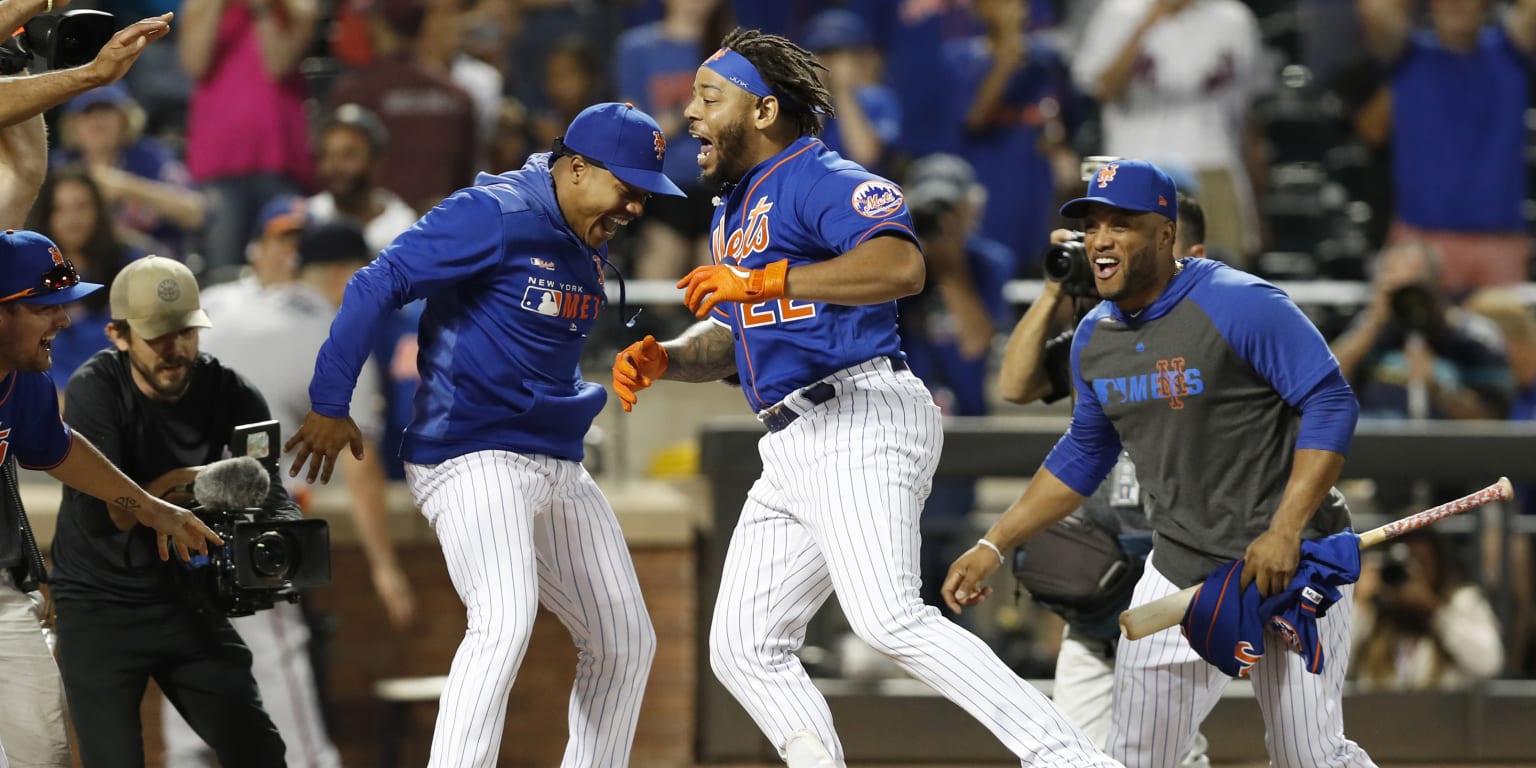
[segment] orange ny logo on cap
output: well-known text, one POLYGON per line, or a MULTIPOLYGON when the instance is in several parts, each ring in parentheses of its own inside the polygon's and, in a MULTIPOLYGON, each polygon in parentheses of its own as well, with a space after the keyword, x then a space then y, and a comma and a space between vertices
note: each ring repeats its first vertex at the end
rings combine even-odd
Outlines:
POLYGON ((48 250, 53 262, 57 266, 61 266, 65 264, 65 258, 56 246, 50 246, 48 250))
POLYGON ((663 160, 667 145, 667 141, 663 133, 659 131, 653 131, 653 146, 658 160, 663 160))
POLYGON ((1105 188, 1115 178, 1117 165, 1113 164, 1109 164, 1101 168, 1097 175, 1096 180, 1098 188, 1105 188))

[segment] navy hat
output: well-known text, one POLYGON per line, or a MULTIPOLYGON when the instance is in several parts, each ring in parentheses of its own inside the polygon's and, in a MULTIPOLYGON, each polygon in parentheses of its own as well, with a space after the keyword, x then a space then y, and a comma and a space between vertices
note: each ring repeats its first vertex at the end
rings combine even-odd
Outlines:
POLYGON ((824 51, 855 48, 873 47, 873 38, 867 27, 857 14, 847 10, 833 9, 820 12, 808 22, 804 45, 806 49, 813 51, 824 51))
POLYGON ((1151 163, 1138 160, 1117 160, 1103 166, 1088 183, 1085 196, 1067 202, 1060 210, 1061 215, 1070 218, 1085 218, 1089 203, 1099 203, 1129 211, 1158 213, 1173 221, 1177 221, 1177 188, 1169 175, 1151 163))
POLYGON ((36 232, 6 229, 0 236, 0 302, 13 301, 30 304, 53 305, 76 301, 102 288, 101 284, 82 282, 76 270, 50 239, 36 232))
POLYGON ((305 211, 306 201, 301 195, 282 194, 272 198, 263 207, 258 215, 258 237, 294 232, 304 228, 307 219, 305 211))
POLYGON ((556 139, 556 154, 578 154, 628 184, 656 194, 685 197, 685 193, 662 172, 667 143, 664 133, 652 117, 630 104, 609 102, 587 107, 572 120, 564 136, 556 139))
POLYGON ((373 260, 375 253, 369 247, 362 229, 353 222, 338 219, 307 227, 300 239, 298 249, 300 266, 328 263, 348 262, 365 264, 373 260))
POLYGON ((65 114, 78 114, 98 105, 106 105, 121 109, 133 104, 133 98, 121 83, 114 83, 89 90, 66 103, 65 108, 65 114))
POLYGON ((903 186, 906 192, 908 207, 914 211, 950 207, 955 205, 969 197, 977 183, 973 165, 955 154, 935 153, 917 159, 909 166, 903 186))

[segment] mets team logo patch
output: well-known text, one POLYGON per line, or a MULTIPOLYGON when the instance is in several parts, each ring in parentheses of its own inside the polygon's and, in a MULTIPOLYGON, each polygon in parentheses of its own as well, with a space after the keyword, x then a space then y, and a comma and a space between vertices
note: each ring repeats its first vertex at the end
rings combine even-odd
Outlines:
POLYGON ((1097 174, 1096 181, 1098 188, 1103 188, 1107 187, 1109 183, 1113 181, 1116 175, 1117 168, 1116 164, 1111 163, 1102 167, 1097 174))
POLYGON ((667 141, 664 135, 661 131, 653 131, 653 147, 655 151, 657 160, 664 160, 664 157, 667 145, 667 141))
POLYGON ((852 194, 851 202, 855 210, 861 215, 868 218, 886 218, 898 212, 904 204, 904 198, 901 189, 892 183, 884 180, 869 180, 859 185, 852 194))

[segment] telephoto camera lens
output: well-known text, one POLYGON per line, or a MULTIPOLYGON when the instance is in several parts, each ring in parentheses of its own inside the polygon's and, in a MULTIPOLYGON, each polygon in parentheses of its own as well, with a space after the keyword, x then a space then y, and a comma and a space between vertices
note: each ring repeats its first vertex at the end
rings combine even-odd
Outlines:
POLYGON ((266 531, 256 536, 251 542, 251 568, 263 577, 285 578, 291 573, 295 563, 296 556, 288 536, 278 531, 266 531))
POLYGON ((1064 292, 1070 296, 1084 298, 1097 298, 1097 292, 1085 244, 1080 237, 1060 243, 1054 243, 1047 248, 1042 259, 1042 269, 1047 279, 1061 284, 1064 292))

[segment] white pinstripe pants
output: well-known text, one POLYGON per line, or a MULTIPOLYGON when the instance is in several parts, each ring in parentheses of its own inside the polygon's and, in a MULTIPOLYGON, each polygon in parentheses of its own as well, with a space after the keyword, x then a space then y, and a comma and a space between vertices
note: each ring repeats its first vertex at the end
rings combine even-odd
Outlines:
POLYGON ((794 654, 804 642, 807 623, 834 590, 855 634, 917 678, 973 715, 1028 766, 1115 766, 1042 693, 1015 675, 982 641, 922 602, 919 592, 919 517, 943 445, 939 412, 920 380, 880 359, 833 374, 838 396, 812 409, 792 394, 790 404, 807 414, 779 432, 766 435, 758 444, 765 471, 751 490, 728 549, 710 635, 711 668, 783 756, 787 736, 800 729, 813 731, 839 762, 844 756, 827 704, 794 654))
MULTIPOLYGON (((1115 667, 1114 711, 1108 752, 1131 768, 1173 768, 1178 765, 1199 723, 1211 712, 1230 678, 1199 657, 1175 627, 1136 641, 1120 638, 1115 667)), ((1343 598, 1317 623, 1326 661, 1322 675, 1307 673, 1302 655, 1289 652, 1274 636, 1266 638, 1266 652, 1249 674, 1266 726, 1265 742, 1273 768, 1374 768, 1375 764, 1363 749, 1344 735, 1341 691, 1350 659, 1353 584, 1342 588, 1343 598)), ((1134 591, 1132 605, 1140 605, 1180 590, 1153 567, 1155 551, 1134 591)))
POLYGON ((489 768, 497 762, 511 686, 528 647, 539 603, 554 613, 569 630, 580 654, 569 706, 569 739, 561 768, 620 768, 628 763, 644 690, 657 645, 627 546, 610 505, 580 462, 499 451, 480 451, 429 466, 406 464, 406 474, 413 496, 440 540, 452 581, 467 610, 468 628, 454 659, 440 704, 429 764, 432 768, 489 768))

